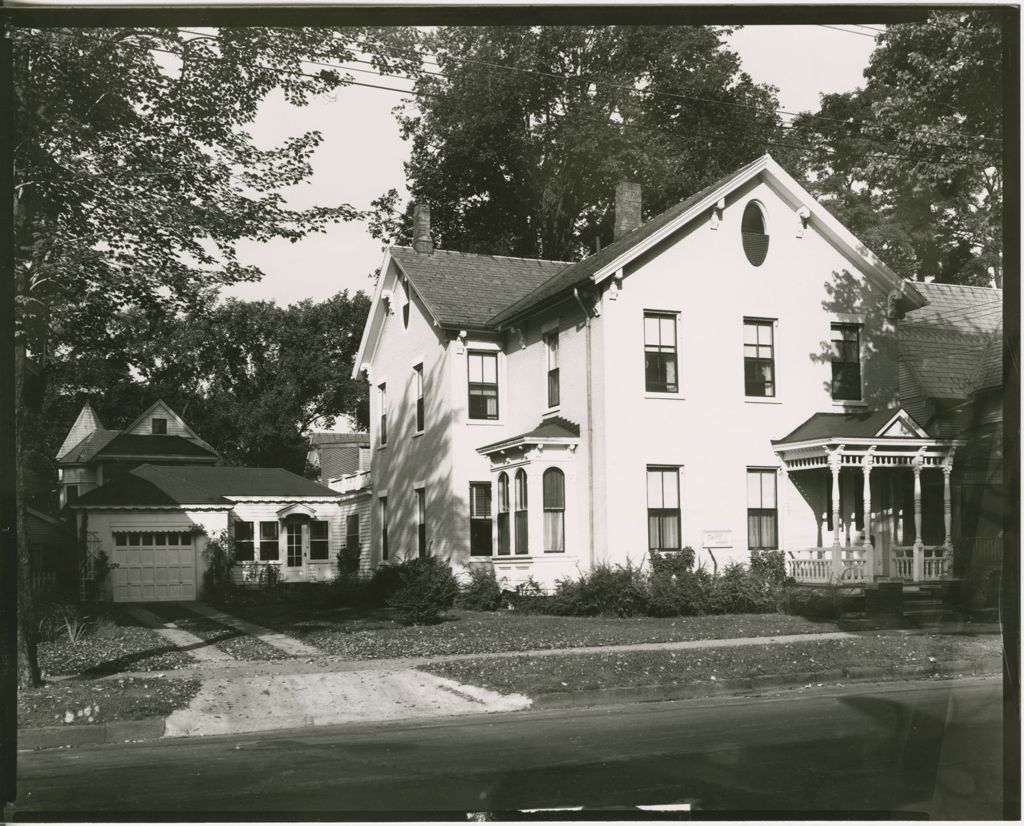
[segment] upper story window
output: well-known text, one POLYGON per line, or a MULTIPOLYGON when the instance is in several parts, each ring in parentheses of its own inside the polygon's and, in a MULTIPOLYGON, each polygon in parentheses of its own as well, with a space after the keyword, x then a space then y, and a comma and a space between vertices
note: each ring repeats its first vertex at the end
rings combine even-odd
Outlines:
POLYGON ((167 435, 167 418, 151 418, 151 433, 155 435, 167 435))
POLYGON ((378 402, 380 411, 379 428, 379 444, 383 446, 387 444, 387 399, 386 384, 383 383, 378 386, 378 402))
POLYGON ((564 474, 559 468, 548 468, 543 475, 544 545, 545 552, 563 552, 565 537, 564 513, 565 509, 565 497, 564 474))
POLYGON ((679 467, 647 467, 647 502, 649 545, 650 550, 679 550, 681 546, 681 515, 679 491, 679 467))
POLYGON ((415 429, 417 433, 423 432, 424 428, 424 395, 423 364, 418 364, 413 368, 416 397, 416 424, 415 429))
POLYGON ((856 401, 862 400, 860 349, 861 326, 856 324, 831 324, 831 335, 832 356, 831 360, 832 378, 832 396, 833 400, 856 401))
POLYGON ((508 555, 511 551, 509 478, 507 473, 503 472, 498 475, 497 486, 497 494, 498 500, 497 507, 498 555, 508 555))
POLYGON ((498 409, 497 353, 491 352, 469 351, 467 357, 468 365, 469 419, 498 419, 498 409))
POLYGON ((769 242, 769 236, 766 231, 766 224, 763 209, 756 201, 750 201, 745 207, 742 218, 741 227, 742 243, 745 255, 750 263, 755 266, 760 266, 766 258, 769 242))
POLYGON ((774 345, 774 320, 766 319, 754 319, 746 318, 744 322, 744 374, 745 394, 749 397, 772 397, 776 396, 774 345))
POLYGON ((644 312, 645 385, 647 392, 655 392, 678 393, 676 315, 671 313, 644 312))
POLYGON ((547 359, 547 404, 549 408, 557 407, 560 403, 559 358, 559 334, 557 330, 544 336, 547 359))

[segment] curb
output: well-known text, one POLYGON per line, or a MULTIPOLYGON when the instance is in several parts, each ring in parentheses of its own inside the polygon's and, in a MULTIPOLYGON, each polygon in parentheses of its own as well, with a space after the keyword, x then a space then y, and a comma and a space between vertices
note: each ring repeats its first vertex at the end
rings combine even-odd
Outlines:
POLYGON ((17 745, 18 750, 34 750, 85 745, 120 743, 128 741, 151 740, 163 737, 165 730, 165 720, 161 717, 139 720, 115 721, 93 726, 57 726, 22 729, 18 730, 17 745))
POLYGON ((809 684, 866 681, 896 681, 941 676, 961 676, 967 673, 1002 673, 1002 661, 994 657, 970 661, 962 660, 911 667, 854 667, 793 675, 769 675, 685 684, 628 687, 549 693, 533 697, 532 709, 582 708, 632 703, 653 702, 714 697, 740 696, 770 688, 800 688, 809 684))

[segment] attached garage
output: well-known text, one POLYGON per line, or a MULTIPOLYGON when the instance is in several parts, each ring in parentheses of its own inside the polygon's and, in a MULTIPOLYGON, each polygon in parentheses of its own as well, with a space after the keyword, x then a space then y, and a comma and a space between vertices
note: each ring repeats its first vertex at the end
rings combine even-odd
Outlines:
POLYGON ((111 560, 116 566, 112 573, 113 597, 116 602, 195 600, 197 595, 197 564, 195 542, 191 532, 159 530, 112 531, 113 549, 111 560))

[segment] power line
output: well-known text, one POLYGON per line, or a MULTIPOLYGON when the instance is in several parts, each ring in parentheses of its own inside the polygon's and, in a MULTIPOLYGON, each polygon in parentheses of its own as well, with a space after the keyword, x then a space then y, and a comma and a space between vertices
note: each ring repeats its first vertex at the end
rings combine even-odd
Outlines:
POLYGON ((814 24, 821 28, 829 29, 848 34, 866 37, 873 39, 877 38, 878 34, 871 34, 864 32, 854 31, 838 27, 839 26, 824 24, 814 24))

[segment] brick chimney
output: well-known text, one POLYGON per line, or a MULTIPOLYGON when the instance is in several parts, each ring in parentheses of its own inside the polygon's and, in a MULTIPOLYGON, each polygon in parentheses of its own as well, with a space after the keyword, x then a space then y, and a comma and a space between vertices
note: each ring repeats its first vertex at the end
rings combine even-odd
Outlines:
POLYGON ((433 253, 433 244, 430 231, 430 209, 428 204, 415 204, 413 216, 413 248, 417 253, 428 254, 433 253))
POLYGON ((631 182, 621 182, 616 186, 615 202, 614 239, 618 239, 641 225, 641 184, 631 182))

